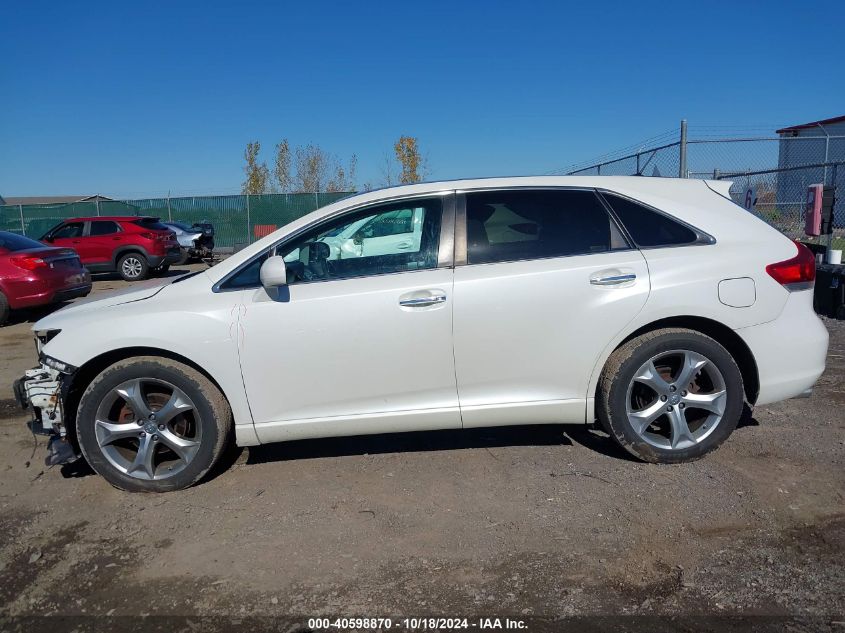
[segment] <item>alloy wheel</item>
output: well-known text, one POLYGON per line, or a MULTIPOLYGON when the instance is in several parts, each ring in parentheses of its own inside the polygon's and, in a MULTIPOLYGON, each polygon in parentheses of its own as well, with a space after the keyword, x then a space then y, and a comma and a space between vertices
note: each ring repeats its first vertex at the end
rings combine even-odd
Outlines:
POLYGON ((143 268, 142 262, 137 257, 127 257, 122 264, 122 271, 125 277, 134 278, 140 276, 143 268))
POLYGON ((193 402, 181 389, 161 379, 140 378, 122 383, 111 390, 98 406, 95 422, 95 435, 102 454, 116 468, 128 476, 146 480, 166 479, 180 472, 190 464, 200 447, 202 431, 197 409, 193 402))
POLYGON ((672 350, 658 354, 644 363, 635 373, 628 387, 626 401, 627 418, 633 431, 646 443, 661 449, 683 450, 699 444, 714 431, 724 417, 727 400, 727 393, 725 380, 721 372, 712 361, 702 354, 689 350, 672 350))

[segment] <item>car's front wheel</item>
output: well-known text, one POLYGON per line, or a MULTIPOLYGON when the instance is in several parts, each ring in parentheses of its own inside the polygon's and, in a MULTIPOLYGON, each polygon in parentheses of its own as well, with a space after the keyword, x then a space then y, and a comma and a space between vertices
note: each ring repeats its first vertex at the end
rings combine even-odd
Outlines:
POLYGON ((117 488, 132 491, 161 492, 185 488, 199 481, 212 467, 223 452, 231 430, 232 414, 226 399, 208 378, 193 368, 173 360, 157 357, 137 357, 118 362, 107 368, 93 380, 83 394, 77 416, 77 435, 83 454, 93 469, 117 488))
POLYGON ((117 270, 119 275, 126 281, 136 281, 146 279, 149 273, 149 264, 145 256, 134 252, 121 256, 117 263, 117 270))
POLYGON ((640 459, 651 462, 674 463, 694 460, 717 448, 735 429, 743 410, 744 392, 741 372, 731 354, 714 339, 693 330, 672 328, 652 331, 625 343, 611 355, 600 378, 596 404, 598 417, 603 426, 622 447, 640 459))

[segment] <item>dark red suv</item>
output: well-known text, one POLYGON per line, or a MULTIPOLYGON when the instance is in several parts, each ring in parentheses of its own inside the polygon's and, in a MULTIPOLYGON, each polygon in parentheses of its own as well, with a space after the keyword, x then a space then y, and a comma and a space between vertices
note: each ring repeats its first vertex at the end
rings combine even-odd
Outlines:
POLYGON ((69 219, 56 226, 41 238, 42 242, 52 245, 73 248, 79 255, 85 267, 92 272, 117 272, 126 281, 144 280, 151 272, 165 272, 171 264, 180 261, 180 249, 174 233, 155 217, 112 217, 86 217, 69 219))

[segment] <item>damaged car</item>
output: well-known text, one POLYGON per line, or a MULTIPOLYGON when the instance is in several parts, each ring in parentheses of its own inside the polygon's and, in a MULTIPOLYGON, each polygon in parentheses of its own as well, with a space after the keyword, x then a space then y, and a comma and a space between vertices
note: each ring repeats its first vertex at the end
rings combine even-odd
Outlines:
POLYGON ((169 222, 163 222, 175 235, 180 247, 180 257, 176 264, 183 265, 194 260, 209 260, 213 259, 214 239, 214 226, 208 222, 191 224, 180 222, 169 222))
POLYGON ((333 203, 275 231, 212 268, 68 307, 34 324, 40 364, 15 383, 19 403, 34 410, 38 427, 53 435, 51 460, 84 459, 111 484, 123 490, 161 492, 186 488, 205 477, 232 441, 242 446, 321 437, 514 425, 599 423, 614 441, 641 461, 677 464, 701 458, 721 445, 735 429, 745 408, 808 395, 824 368, 829 334, 812 308, 815 261, 809 252, 730 200, 730 182, 636 177, 521 177, 422 183, 368 192, 333 203))

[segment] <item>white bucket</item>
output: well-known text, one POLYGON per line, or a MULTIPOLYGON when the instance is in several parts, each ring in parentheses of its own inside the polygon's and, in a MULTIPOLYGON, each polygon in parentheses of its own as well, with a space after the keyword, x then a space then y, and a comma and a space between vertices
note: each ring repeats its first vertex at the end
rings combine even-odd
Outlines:
POLYGON ((838 265, 842 263, 842 250, 834 249, 828 250, 828 263, 831 264, 838 265))

